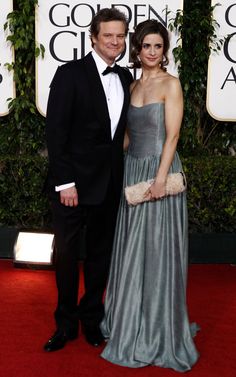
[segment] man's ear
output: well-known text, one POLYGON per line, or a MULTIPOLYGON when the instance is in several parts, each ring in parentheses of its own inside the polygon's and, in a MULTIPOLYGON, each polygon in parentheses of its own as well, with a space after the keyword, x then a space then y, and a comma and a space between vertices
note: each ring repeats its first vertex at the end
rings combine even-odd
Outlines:
POLYGON ((97 38, 93 35, 91 35, 91 39, 92 45, 96 44, 97 40, 97 38))

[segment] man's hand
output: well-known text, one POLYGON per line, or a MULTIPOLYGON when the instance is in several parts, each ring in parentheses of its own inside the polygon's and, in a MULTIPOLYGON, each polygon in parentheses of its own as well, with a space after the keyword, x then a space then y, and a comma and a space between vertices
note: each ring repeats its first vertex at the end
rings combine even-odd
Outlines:
POLYGON ((76 187, 74 186, 75 187, 68 188, 60 191, 60 202, 66 206, 74 207, 78 205, 78 195, 76 187))

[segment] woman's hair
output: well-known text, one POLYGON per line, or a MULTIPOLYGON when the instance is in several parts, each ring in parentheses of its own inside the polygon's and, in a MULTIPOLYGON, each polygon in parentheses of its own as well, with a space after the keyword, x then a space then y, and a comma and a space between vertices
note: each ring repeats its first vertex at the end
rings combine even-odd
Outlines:
MULTIPOLYGON (((90 33, 90 38, 92 42, 92 36, 97 37, 99 33, 100 29, 100 26, 101 22, 119 21, 123 22, 123 23, 125 27, 125 35, 127 35, 128 31, 128 20, 125 14, 121 12, 121 11, 114 7, 115 8, 104 8, 97 12, 97 13, 93 18, 90 27, 89 31, 90 33)), ((93 41, 92 43, 92 48, 93 46, 93 41)))
POLYGON ((141 62, 138 57, 139 54, 142 48, 143 41, 146 36, 152 34, 158 34, 162 37, 163 41, 163 60, 160 66, 165 72, 166 68, 163 67, 169 64, 169 60, 167 54, 170 45, 169 40, 169 35, 167 29, 163 25, 163 24, 155 20, 151 19, 152 20, 147 20, 138 24, 135 29, 134 33, 131 40, 132 47, 131 48, 131 54, 132 64, 131 68, 141 68, 141 62))

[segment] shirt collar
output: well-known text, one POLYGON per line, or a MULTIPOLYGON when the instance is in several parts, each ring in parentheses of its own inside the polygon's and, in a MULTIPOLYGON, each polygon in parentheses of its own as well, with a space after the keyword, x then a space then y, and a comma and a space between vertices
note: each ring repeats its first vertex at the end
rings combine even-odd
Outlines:
MULTIPOLYGON (((99 74, 101 75, 104 71, 108 65, 96 52, 94 49, 92 52, 92 55, 96 64, 99 74)), ((116 64, 114 62, 111 67, 112 67, 116 64)))

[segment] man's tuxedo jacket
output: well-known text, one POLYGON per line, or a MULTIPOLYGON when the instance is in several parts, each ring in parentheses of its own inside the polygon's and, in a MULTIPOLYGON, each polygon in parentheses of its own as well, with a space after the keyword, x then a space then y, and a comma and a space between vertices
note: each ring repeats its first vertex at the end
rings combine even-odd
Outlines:
POLYGON ((46 135, 49 158, 49 171, 48 186, 55 191, 55 186, 75 182, 77 189, 80 204, 98 204, 102 202, 111 178, 119 194, 121 188, 123 175, 123 141, 126 124, 126 116, 130 98, 129 91, 129 86, 132 81, 132 76, 128 69, 120 67, 118 72, 124 91, 124 102, 119 122, 113 140, 111 135, 110 119, 104 90, 92 55, 90 53, 82 59, 70 62, 59 67, 56 72, 51 85, 48 103, 46 123, 46 135))

